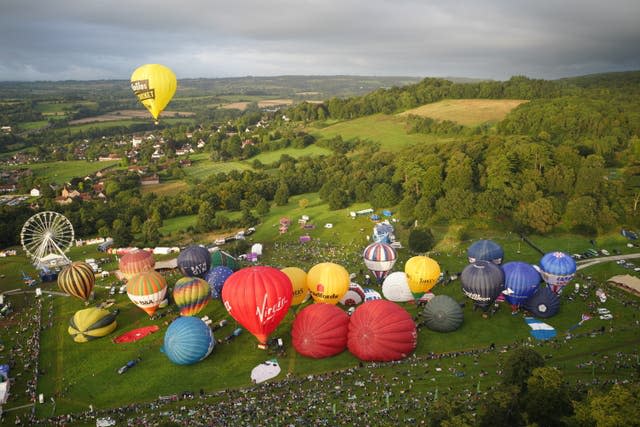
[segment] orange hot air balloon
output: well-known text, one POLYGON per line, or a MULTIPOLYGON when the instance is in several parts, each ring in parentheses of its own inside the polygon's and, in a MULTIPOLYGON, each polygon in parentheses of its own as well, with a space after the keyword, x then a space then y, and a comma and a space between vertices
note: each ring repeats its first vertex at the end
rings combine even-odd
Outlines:
POLYGON ((93 289, 95 282, 95 276, 92 267, 84 262, 78 261, 80 262, 73 262, 59 273, 57 280, 59 288, 68 294, 86 301, 89 297, 93 289))
POLYGON ((132 277, 127 284, 127 293, 132 302, 151 316, 155 313, 160 304, 165 298, 167 287, 166 279, 159 273, 154 270, 150 270, 138 274, 132 277))
POLYGON ((350 280, 348 271, 342 266, 334 263, 327 262, 318 264, 312 267, 307 274, 307 285, 315 302, 320 303, 337 304, 339 301, 349 289, 350 280))
POLYGON ((266 345, 268 337, 276 328, 286 315, 291 304, 293 293, 291 282, 287 275, 276 268, 265 266, 256 266, 241 269, 229 276, 225 282, 222 292, 222 300, 229 314, 257 338, 261 345, 266 345))
POLYGON ((127 280, 139 273, 153 269, 155 265, 155 261, 151 252, 144 250, 135 250, 122 256, 119 261, 119 268, 121 272, 127 280))
POLYGON ((405 265, 405 271, 410 290, 415 298, 418 298, 431 289, 437 282, 441 273, 440 265, 434 260, 426 256, 414 256, 407 261, 405 265))
POLYGON ((307 273, 303 270, 297 267, 287 267, 280 270, 287 275, 291 281, 293 290, 293 299, 291 305, 295 306, 300 304, 310 295, 309 290, 307 286, 307 273))

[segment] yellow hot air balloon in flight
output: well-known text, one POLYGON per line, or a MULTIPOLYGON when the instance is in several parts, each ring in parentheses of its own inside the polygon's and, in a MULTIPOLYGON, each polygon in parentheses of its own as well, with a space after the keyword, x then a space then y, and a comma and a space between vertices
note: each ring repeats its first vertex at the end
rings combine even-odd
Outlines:
POLYGON ((177 83, 175 75, 168 67, 158 64, 147 64, 141 66, 134 71, 131 77, 131 87, 140 102, 146 107, 157 122, 158 117, 170 101, 176 91, 177 83))
POLYGON ((437 282, 441 273, 440 265, 434 260, 426 256, 414 256, 407 261, 405 265, 405 271, 410 289, 414 297, 418 298, 419 297, 430 290, 437 282))

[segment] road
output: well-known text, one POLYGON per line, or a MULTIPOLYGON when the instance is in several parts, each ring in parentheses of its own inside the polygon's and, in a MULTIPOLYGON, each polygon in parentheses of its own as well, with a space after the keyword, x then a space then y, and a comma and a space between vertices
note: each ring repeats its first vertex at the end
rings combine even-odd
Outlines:
POLYGON ((640 258, 640 253, 636 253, 632 254, 628 254, 592 258, 584 260, 577 260, 577 269, 580 270, 594 265, 599 263, 612 261, 633 259, 640 258))

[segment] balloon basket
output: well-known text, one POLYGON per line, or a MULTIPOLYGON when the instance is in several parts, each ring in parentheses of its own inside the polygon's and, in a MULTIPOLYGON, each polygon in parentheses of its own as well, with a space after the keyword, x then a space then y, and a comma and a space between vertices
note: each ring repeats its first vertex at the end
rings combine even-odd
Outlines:
POLYGON ((265 344, 259 344, 257 345, 258 349, 265 350, 269 349, 267 348, 269 347, 265 344))

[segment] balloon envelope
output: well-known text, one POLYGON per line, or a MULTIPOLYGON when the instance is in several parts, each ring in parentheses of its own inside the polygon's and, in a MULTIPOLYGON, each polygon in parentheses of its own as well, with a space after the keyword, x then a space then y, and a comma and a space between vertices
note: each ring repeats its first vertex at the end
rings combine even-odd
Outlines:
POLYGON ((574 276, 577 268, 575 260, 569 255, 563 252, 556 251, 545 254, 540 261, 540 273, 544 281, 550 285, 561 287, 566 285, 574 276))
POLYGON ((191 277, 203 277, 209 271, 211 264, 210 254, 206 248, 196 245, 191 245, 181 252, 177 260, 178 266, 183 275, 191 277))
POLYGON ((183 277, 176 281, 173 292, 173 298, 180 311, 181 316, 193 316, 200 312, 208 303, 211 299, 211 293, 209 284, 204 280, 199 278, 183 277))
POLYGON ((75 342, 82 343, 105 336, 117 328, 116 314, 100 308, 94 307, 77 311, 69 322, 68 332, 73 338, 75 342))
POLYGON ((178 317, 168 327, 164 337, 164 343, 162 350, 173 363, 180 365, 190 365, 206 358, 211 352, 215 345, 213 334, 209 326, 203 321, 196 317, 178 317))
POLYGON ((552 290, 547 287, 540 287, 524 304, 525 308, 537 317, 544 318, 552 317, 559 311, 560 305, 560 299, 552 290))
POLYGON ((363 252, 363 258, 365 265, 375 276, 378 282, 381 282, 388 274, 395 264, 397 257, 395 249, 388 244, 380 242, 376 242, 367 246, 363 252))
POLYGON ((466 266, 462 272, 460 277, 463 293, 468 297, 475 301, 478 306, 486 308, 500 295, 504 288, 504 274, 501 268, 489 261, 477 261, 466 266))
POLYGON ((80 261, 78 262, 73 262, 62 270, 59 274, 57 281, 59 288, 68 294, 86 301, 89 297, 93 289, 95 282, 95 276, 93 270, 89 264, 80 261))
POLYGON ((303 270, 299 268, 295 267, 288 267, 281 270, 281 271, 286 274, 289 278, 292 284, 293 295, 293 299, 291 305, 298 305, 304 301, 310 295, 309 290, 307 286, 307 273, 303 270))
POLYGON ((361 303, 365 300, 365 293, 364 289, 359 284, 355 283, 350 283, 349 287, 347 291, 340 300, 340 304, 349 306, 353 306, 357 305, 361 303))
POLYGON ((482 260, 483 261, 489 261, 499 265, 502 263, 504 255, 504 251, 500 245, 491 240, 478 240, 469 247, 467 251, 468 259, 470 263, 482 260))
POLYGON ((154 268, 155 262, 152 253, 145 250, 137 250, 128 253, 122 256, 119 261, 119 269, 126 279, 130 279, 134 275, 154 268))
POLYGON ((300 311, 294 320, 291 332, 292 338, 292 343, 297 352, 305 356, 315 358, 320 358, 329 357, 340 353, 347 347, 347 337, 349 321, 349 316, 339 308, 333 305, 327 304, 312 304, 300 311))
POLYGON ((148 64, 138 67, 131 76, 131 88, 138 99, 149 111, 156 121, 159 115, 164 109, 170 101, 176 91, 177 83, 176 76, 168 67, 158 64, 148 64))
POLYGON ((212 266, 206 274, 204 278, 209 284, 211 288, 211 294, 214 299, 219 299, 225 282, 232 273, 233 275, 233 270, 228 267, 220 265, 221 266, 212 266))
POLYGON ((513 305, 521 305, 530 297, 535 293, 539 286, 541 279, 540 275, 533 266, 527 263, 518 261, 505 263, 502 268, 505 276, 505 298, 507 302, 513 305))
POLYGON ((238 262, 233 256, 221 250, 215 250, 210 254, 211 262, 211 267, 218 266, 225 266, 229 268, 234 271, 238 270, 239 267, 238 262))
POLYGON ((428 292, 437 282, 441 273, 440 265, 434 260, 425 256, 414 256, 406 262, 404 270, 406 274, 409 287, 414 297, 417 298, 426 292, 428 292))
POLYGON ((382 287, 382 292, 384 297, 390 301, 399 302, 406 302, 414 300, 414 296, 411 292, 405 272, 394 272, 385 277, 382 287))
POLYGON ((261 344, 266 344, 268 336, 273 332, 286 315, 291 304, 293 294, 291 282, 286 274, 275 268, 264 266, 255 266, 241 269, 231 275, 226 281, 222 291, 222 300, 229 314, 257 338, 261 344))
POLYGON ((359 359, 367 361, 391 361, 406 358, 415 348, 417 344, 417 335, 416 326, 410 314, 401 307, 391 301, 383 300, 374 300, 361 305, 352 314, 349 322, 348 343, 348 350, 359 359))
POLYGON ((315 302, 322 303, 336 304, 342 298, 349 288, 350 280, 348 271, 340 265, 334 263, 326 262, 317 264, 310 269, 307 274, 307 285, 315 302))
POLYGON ((127 294, 132 302, 151 316, 153 315, 165 297, 167 289, 167 283, 165 278, 159 273, 154 270, 150 270, 138 274, 132 277, 127 284, 127 294))
POLYGON ((446 295, 439 295, 434 297, 427 303, 423 312, 425 324, 429 329, 440 332, 449 332, 457 330, 463 323, 464 314, 462 309, 458 303, 452 298, 446 295))

